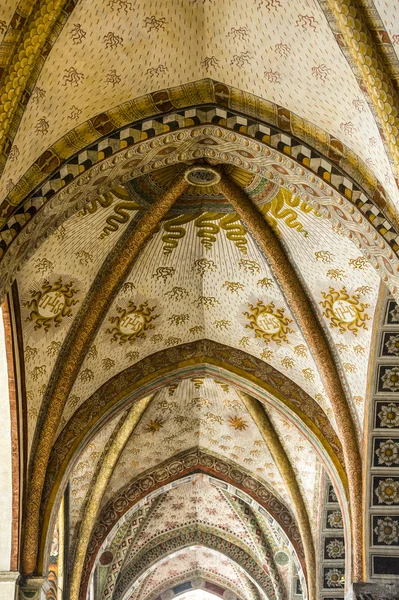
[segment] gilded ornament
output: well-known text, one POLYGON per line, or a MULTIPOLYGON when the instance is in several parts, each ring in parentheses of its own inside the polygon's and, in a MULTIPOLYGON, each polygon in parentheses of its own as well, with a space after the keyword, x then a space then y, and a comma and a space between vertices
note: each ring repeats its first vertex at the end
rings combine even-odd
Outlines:
POLYGON ((204 258, 202 258, 195 261, 192 270, 202 277, 204 276, 206 272, 215 272, 217 267, 214 261, 204 258))
POLYGON ((281 188, 275 197, 271 200, 267 202, 261 207, 261 211, 270 225, 277 235, 280 235, 279 224, 280 220, 291 229, 300 233, 306 238, 309 234, 304 228, 299 219, 298 210, 306 214, 311 213, 320 218, 321 214, 314 210, 313 207, 283 188, 281 188))
POLYGON ((399 539, 399 522, 395 519, 390 518, 392 517, 385 517, 385 518, 377 520, 377 525, 374 529, 374 531, 377 535, 378 542, 383 543, 387 545, 391 545, 393 543, 398 543, 399 539))
POLYGON ((142 339, 146 337, 146 332, 150 329, 154 329, 153 321, 159 317, 159 314, 153 314, 155 306, 150 307, 147 301, 143 303, 136 305, 133 301, 129 301, 126 309, 118 306, 116 310, 119 314, 108 319, 114 326, 106 330, 106 333, 112 334, 111 342, 117 342, 121 345, 127 342, 132 343, 138 339, 142 339))
POLYGON ((246 272, 248 272, 253 275, 260 272, 260 264, 255 261, 250 260, 241 258, 238 263, 238 266, 244 270, 246 272))
POLYGON ((240 291, 244 290, 244 286, 242 283, 229 281, 226 280, 222 286, 224 289, 225 287, 228 292, 232 293, 237 293, 240 291))
POLYGON ((308 358, 308 351, 307 347, 303 344, 300 344, 296 346, 295 345, 294 350, 295 354, 304 358, 308 358))
POLYGON ((315 257, 317 261, 321 260, 324 264, 328 264, 332 262, 334 257, 334 254, 326 250, 322 250, 320 251, 315 251, 315 257))
POLYGON ((258 280, 257 285, 263 289, 267 289, 273 286, 273 281, 271 278, 265 277, 263 278, 258 280))
POLYGON ((183 325, 185 323, 190 319, 190 315, 187 313, 184 313, 180 314, 175 314, 171 315, 168 319, 169 322, 174 325, 177 326, 183 325))
POLYGON ((367 260, 364 256, 358 256, 360 257, 349 259, 348 265, 355 269, 362 270, 366 269, 369 265, 368 261, 367 260))
POLYGON ((290 369, 294 367, 295 365, 295 361, 292 357, 286 356, 282 359, 281 358, 281 363, 284 368, 290 369))
POLYGON ((342 281, 346 276, 345 270, 341 269, 329 269, 327 272, 327 277, 331 279, 336 280, 342 281))
POLYGON ((163 279, 164 283, 167 281, 168 277, 172 277, 173 276, 175 272, 175 268, 171 267, 158 267, 155 272, 156 273, 152 274, 152 278, 156 278, 157 280, 162 279, 163 279))
POLYGON ((395 427, 399 427, 399 408, 397 404, 390 403, 392 404, 384 405, 382 406, 380 412, 378 413, 381 423, 381 427, 388 427, 390 428, 395 427))
POLYGON ((176 301, 180 301, 189 296, 188 292, 185 288, 177 286, 176 286, 172 288, 172 289, 165 293, 165 297, 166 297, 172 300, 172 299, 176 301))
POLYGON ((37 348, 28 346, 27 345, 24 352, 25 358, 25 362, 29 363, 30 362, 35 358, 38 352, 37 348))
POLYGON ((293 321, 284 315, 285 308, 276 308, 273 302, 266 305, 259 299, 256 304, 248 304, 249 310, 243 313, 249 322, 244 326, 254 331, 256 338, 262 338, 267 344, 274 340, 280 346, 282 342, 289 343, 288 334, 295 332, 287 326, 293 321))
POLYGON ((218 300, 214 297, 209 297, 201 296, 197 299, 193 303, 199 308, 203 307, 208 310, 212 308, 215 308, 217 304, 220 304, 219 300, 218 300))
POLYGON ((61 348, 62 342, 52 341, 49 345, 46 350, 46 354, 49 356, 53 357, 57 356, 58 353, 61 348))
POLYGON ((341 333, 351 332, 353 335, 357 336, 360 328, 368 330, 366 323, 370 319, 369 315, 364 311, 370 306, 360 301, 358 295, 349 295, 345 287, 337 291, 330 286, 329 292, 322 292, 323 300, 318 303, 324 308, 323 316, 330 320, 330 326, 333 328, 338 328, 341 333))
POLYGON ((231 321, 230 320, 222 319, 220 320, 218 320, 214 321, 214 327, 219 330, 224 330, 228 329, 231 325, 231 321))
POLYGON ((158 418, 159 419, 152 420, 147 423, 145 427, 145 430, 153 434, 158 432, 163 428, 164 424, 162 420, 158 418))
POLYGON ((189 331, 192 335, 195 335, 203 333, 205 330, 206 329, 202 326, 198 326, 198 325, 190 328, 189 331))
POLYGON ((246 430, 248 426, 247 422, 241 417, 240 417, 236 415, 235 416, 229 417, 229 422, 230 426, 234 428, 235 430, 242 431, 246 430))
POLYGON ((178 345, 182 343, 182 339, 178 337, 170 336, 164 340, 164 343, 166 347, 170 347, 178 345))
POLYGON ((32 288, 30 292, 30 300, 23 301, 23 306, 30 310, 30 315, 24 320, 34 323, 34 330, 43 328, 47 332, 53 327, 59 327, 65 318, 70 318, 72 315, 72 307, 79 302, 75 297, 79 291, 75 286, 74 282, 64 283, 61 277, 51 285, 49 280, 45 280, 40 287, 36 289, 32 288))

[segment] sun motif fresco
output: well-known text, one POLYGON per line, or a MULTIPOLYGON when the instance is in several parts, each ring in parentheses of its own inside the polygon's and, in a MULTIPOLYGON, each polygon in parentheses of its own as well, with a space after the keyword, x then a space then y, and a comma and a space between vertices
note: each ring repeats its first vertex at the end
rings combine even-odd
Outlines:
POLYGON ((107 334, 112 334, 111 342, 118 341, 120 345, 124 344, 128 342, 132 343, 137 339, 146 337, 146 331, 156 328, 152 322, 160 316, 159 314, 153 314, 156 306, 149 306, 148 301, 137 305, 132 301, 129 301, 126 309, 119 306, 116 308, 118 315, 109 317, 109 321, 115 326, 106 330, 107 334))
POLYGON ((30 310, 29 314, 26 318, 27 322, 34 323, 34 329, 37 330, 43 328, 46 333, 53 327, 60 327, 64 318, 72 316, 72 307, 80 301, 76 297, 79 291, 73 281, 65 282, 61 277, 52 283, 48 279, 44 280, 41 286, 36 288, 32 287, 30 294, 30 299, 24 301, 23 306, 30 310))
POLYGON ((329 287, 329 292, 322 292, 323 300, 318 303, 325 309, 322 315, 330 320, 330 326, 333 328, 338 328, 341 333, 351 332, 354 336, 358 335, 359 329, 369 329, 366 322, 371 319, 366 311, 369 305, 360 301, 357 294, 349 295, 345 286, 339 290, 335 290, 333 287, 329 287))
POLYGON ((244 326, 254 331, 256 338, 262 338, 267 344, 273 341, 280 345, 284 342, 289 343, 288 334, 295 332, 288 326, 293 321, 284 315, 285 309, 276 307, 273 301, 268 304, 264 304, 260 299, 254 304, 248 303, 248 310, 243 313, 249 322, 244 326))

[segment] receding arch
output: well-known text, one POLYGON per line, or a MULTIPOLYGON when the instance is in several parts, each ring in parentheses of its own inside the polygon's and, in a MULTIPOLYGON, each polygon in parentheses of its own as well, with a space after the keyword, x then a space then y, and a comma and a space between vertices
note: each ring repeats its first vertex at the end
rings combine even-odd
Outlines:
POLYGON ((231 348, 209 340, 202 340, 161 351, 149 356, 107 382, 88 399, 76 412, 57 439, 51 452, 42 501, 41 514, 43 518, 41 524, 42 535, 40 549, 39 566, 43 559, 46 538, 53 507, 61 486, 73 464, 77 452, 82 444, 87 444, 91 433, 103 424, 104 420, 113 416, 140 397, 150 394, 176 380, 206 373, 220 378, 254 394, 265 402, 269 402, 274 398, 275 406, 294 416, 297 426, 302 427, 307 437, 311 431, 319 442, 319 451, 324 452, 326 466, 333 465, 335 472, 331 474, 336 484, 338 477, 344 495, 347 488, 346 474, 343 465, 342 447, 338 437, 321 407, 296 384, 264 362, 240 350, 231 348))
POLYGON ((306 569, 301 536, 295 518, 287 507, 269 490, 262 484, 241 468, 219 457, 200 449, 184 451, 140 476, 128 484, 115 496, 109 500, 100 513, 89 543, 83 570, 85 577, 82 581, 81 596, 85 597, 88 582, 88 578, 99 551, 106 538, 122 517, 135 507, 137 502, 161 489, 166 485, 175 482, 195 473, 202 473, 233 486, 242 492, 271 516, 287 537, 292 549, 296 556, 302 571, 306 574, 306 569))
POLYGON ((212 574, 204 572, 200 573, 194 578, 180 578, 166 586, 160 586, 151 594, 144 596, 144 600, 157 600, 161 598, 161 594, 168 593, 168 590, 170 590, 169 594, 173 597, 178 598, 183 594, 193 590, 202 589, 205 591, 209 591, 216 596, 223 597, 223 594, 228 591, 232 592, 236 595, 238 600, 244 600, 241 593, 237 590, 233 589, 231 583, 224 582, 219 580, 212 574), (173 588, 177 588, 179 585, 189 583, 191 586, 191 590, 187 586, 187 588, 175 591, 173 588), (200 588, 198 584, 197 577, 201 577, 203 584, 200 588), (210 584, 209 589, 207 588, 207 584, 210 584))
POLYGON ((270 600, 275 600, 274 588, 268 573, 248 551, 243 544, 239 544, 238 540, 224 539, 209 527, 198 525, 194 528, 190 527, 183 527, 179 530, 169 533, 170 538, 159 543, 146 545, 136 560, 124 566, 118 578, 113 595, 114 600, 122 600, 125 596, 132 581, 143 573, 147 568, 172 552, 188 547, 194 544, 203 546, 221 553, 243 568, 246 573, 265 593, 270 600))

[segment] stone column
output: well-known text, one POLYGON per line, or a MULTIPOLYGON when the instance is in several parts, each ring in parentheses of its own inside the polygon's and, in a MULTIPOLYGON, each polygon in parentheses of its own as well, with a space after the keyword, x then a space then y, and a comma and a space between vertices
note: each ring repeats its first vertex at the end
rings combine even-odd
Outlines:
POLYGON ((392 583, 353 583, 353 600, 399 600, 399 582, 392 583))
POLYGON ((17 581, 19 577, 19 573, 15 571, 0 571, 0 596, 1 600, 16 600, 17 581))
POLYGON ((46 594, 50 587, 48 580, 44 577, 38 577, 31 577, 21 580, 19 586, 19 593, 18 600, 46 600, 46 594))

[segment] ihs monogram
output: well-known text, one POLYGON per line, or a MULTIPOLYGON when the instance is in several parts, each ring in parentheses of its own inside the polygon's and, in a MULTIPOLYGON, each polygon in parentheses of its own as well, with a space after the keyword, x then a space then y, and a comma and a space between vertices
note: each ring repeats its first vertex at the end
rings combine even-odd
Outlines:
POLYGON ((349 295, 345 287, 338 291, 334 290, 331 286, 328 292, 321 292, 325 300, 318 303, 325 309, 322 315, 330 320, 330 324, 332 328, 338 328, 341 334, 350 331, 356 337, 360 328, 367 329, 366 321, 371 319, 365 310, 369 305, 359 301, 358 295, 349 295))
POLYGON ((274 340, 279 346, 283 341, 289 343, 287 334, 294 332, 287 326, 293 321, 284 315, 284 309, 276 308, 273 302, 267 305, 263 304, 262 300, 258 300, 256 305, 249 304, 249 311, 242 313, 250 321, 244 327, 255 331, 255 337, 264 339, 268 343, 274 340))
POLYGON ((146 337, 145 332, 150 329, 154 329, 154 325, 150 323, 160 316, 159 314, 155 315, 152 314, 156 307, 150 307, 147 302, 137 305, 133 302, 129 301, 127 310, 120 307, 116 309, 119 315, 109 318, 109 321, 115 326, 105 331, 112 335, 111 342, 119 341, 120 346, 127 342, 133 342, 137 339, 146 337))
POLYGON ((79 292, 74 287, 74 282, 63 283, 61 277, 51 285, 46 279, 40 289, 30 291, 31 299, 24 302, 22 305, 32 310, 26 320, 35 323, 34 328, 36 330, 43 327, 46 332, 53 326, 58 328, 65 317, 71 317, 72 313, 71 307, 79 302, 73 297, 79 292))

